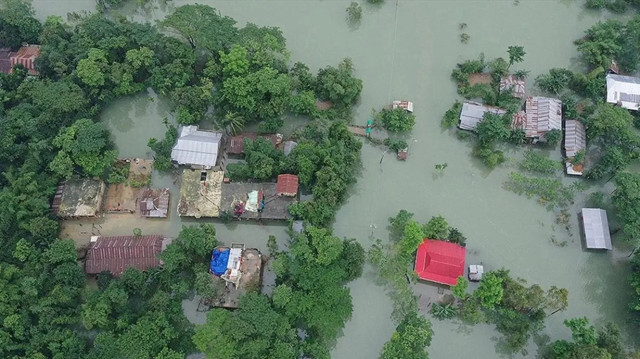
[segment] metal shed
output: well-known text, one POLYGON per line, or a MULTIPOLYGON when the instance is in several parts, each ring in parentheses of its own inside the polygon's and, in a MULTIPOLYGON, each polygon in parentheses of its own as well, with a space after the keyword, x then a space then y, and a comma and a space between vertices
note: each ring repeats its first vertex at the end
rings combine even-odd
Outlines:
POLYGON ((590 249, 606 249, 611 250, 612 248, 611 239, 609 231, 608 221, 606 211, 602 209, 590 208, 582 208, 582 217, 586 243, 586 247, 590 249))
POLYGON ((459 128, 463 130, 475 131, 478 123, 483 120, 484 114, 488 112, 493 113, 498 115, 502 115, 506 113, 506 111, 502 109, 496 107, 486 106, 482 104, 476 102, 468 101, 464 101, 463 104, 460 116, 459 128))
POLYGON ((222 132, 207 131, 199 130, 197 126, 182 126, 179 131, 179 136, 176 144, 173 148, 171 154, 172 161, 182 165, 189 165, 193 167, 205 169, 210 169, 216 165, 219 150, 222 137, 222 132))

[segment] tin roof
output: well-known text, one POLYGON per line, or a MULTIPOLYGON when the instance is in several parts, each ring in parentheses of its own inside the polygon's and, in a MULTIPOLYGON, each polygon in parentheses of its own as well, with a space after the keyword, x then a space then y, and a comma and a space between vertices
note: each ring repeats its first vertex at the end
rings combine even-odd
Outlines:
POLYGON ((586 246, 590 249, 606 249, 611 250, 612 248, 611 240, 608 223, 607 215, 605 210, 593 208, 583 208, 582 213, 583 225, 585 234, 586 246))
POLYGON ((153 189, 149 188, 141 191, 139 202, 140 215, 144 217, 159 218, 166 218, 168 214, 170 193, 168 188, 158 189, 153 189))
POLYGON ((419 278, 425 280, 448 285, 456 285, 458 277, 464 275, 466 251, 465 248, 453 243, 437 240, 425 239, 419 246, 417 252, 415 266, 415 271, 419 278))
POLYGON ((179 136, 176 145, 173 147, 171 155, 172 161, 182 165, 192 165, 201 166, 207 169, 214 167, 217 161, 219 145, 222 138, 222 132, 207 131, 199 130, 197 126, 181 126, 179 136))
POLYGON ((606 76, 607 94, 607 102, 620 105, 624 108, 637 111, 640 106, 640 78, 633 77, 614 74, 609 74, 606 76))
POLYGON ((558 99, 542 97, 528 97, 526 101, 526 115, 527 117, 525 129, 525 136, 531 138, 544 138, 544 135, 551 130, 561 130, 562 126, 562 102, 558 99))
POLYGON ((11 50, 8 48, 0 48, 0 72, 7 74, 10 73, 11 69, 11 62, 10 58, 11 54, 11 50))
POLYGON ((517 98, 524 98, 526 91, 526 84, 524 78, 520 78, 515 75, 511 75, 501 78, 500 82, 499 87, 500 92, 503 92, 507 90, 511 89, 512 95, 517 98))
POLYGON ((144 235, 142 236, 128 236, 98 237, 88 250, 85 269, 88 274, 97 274, 107 270, 115 276, 119 276, 130 267, 143 271, 153 267, 157 267, 161 265, 161 261, 156 255, 163 250, 163 237, 159 235, 144 235))
POLYGON ((276 134, 259 135, 259 136, 255 133, 244 133, 231 137, 228 142, 226 148, 226 152, 230 154, 244 154, 244 139, 256 140, 258 137, 263 138, 270 140, 275 147, 280 143, 282 139, 282 135, 276 134))
POLYGON ((11 54, 10 63, 12 68, 17 64, 22 64, 28 71, 30 75, 38 76, 39 72, 35 69, 35 59, 39 57, 40 53, 40 46, 36 45, 29 45, 21 47, 17 52, 11 54))
POLYGON ((476 102, 468 101, 464 101, 463 104, 460 116, 459 128, 465 130, 475 131, 478 123, 483 120, 485 112, 488 112, 500 115, 506 114, 506 110, 501 109, 496 107, 486 106, 482 104, 476 102))
POLYGON ((106 186, 103 181, 86 178, 81 179, 75 178, 67 181, 59 186, 52 204, 52 209, 60 218, 71 217, 92 217, 98 215, 102 210, 103 198, 106 186))
POLYGON ((586 131, 584 125, 580 121, 574 120, 565 120, 565 147, 566 157, 570 158, 574 156, 578 151, 586 149, 586 131))
POLYGON ((289 155, 298 144, 294 141, 285 141, 284 144, 284 153, 285 155, 289 155))
POLYGON ((277 176, 277 180, 276 191, 277 195, 283 195, 293 197, 297 196, 298 190, 298 176, 290 174, 282 174, 277 176))

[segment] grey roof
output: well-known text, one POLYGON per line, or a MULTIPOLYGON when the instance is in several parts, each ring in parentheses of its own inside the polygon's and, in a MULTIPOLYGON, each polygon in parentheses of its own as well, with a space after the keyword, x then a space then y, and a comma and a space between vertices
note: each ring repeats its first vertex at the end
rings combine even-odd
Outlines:
POLYGON ((102 204, 105 187, 104 182, 88 178, 76 179, 67 180, 62 191, 60 201, 54 210, 60 218, 79 217, 91 217, 96 216, 102 211, 102 204))
POLYGON ((285 141, 284 144, 284 153, 285 155, 289 155, 297 145, 297 143, 293 141, 285 141))
POLYGON ((578 151, 586 149, 586 131, 584 125, 580 121, 574 120, 565 120, 565 147, 566 157, 570 158, 575 156, 578 151))
POLYGON ((222 138, 222 132, 204 131, 198 129, 198 126, 184 126, 180 128, 179 136, 176 145, 173 147, 171 155, 172 161, 182 165, 194 165, 209 169, 215 166, 217 160, 219 145, 222 138))
POLYGON ((562 102, 558 99, 542 97, 528 97, 526 101, 526 112, 527 118, 525 130, 526 137, 533 138, 543 138, 545 133, 551 130, 561 130, 562 126, 562 102))
POLYGON ((625 76, 614 74, 609 74, 606 76, 607 92, 607 103, 619 104, 624 108, 634 110, 638 110, 640 106, 640 78, 625 76))
POLYGON ((293 222, 292 227, 293 231, 296 233, 302 233, 304 230, 303 220, 297 220, 293 222))
POLYGON ((594 249, 606 249, 611 250, 612 248, 606 211, 601 209, 591 208, 583 208, 582 213, 583 223, 587 248, 594 249))
POLYGON ((463 104, 460 116, 459 128, 465 130, 475 131, 478 123, 483 120, 484 114, 488 112, 500 115, 506 114, 506 111, 502 109, 494 107, 488 106, 475 102, 465 101, 463 104))

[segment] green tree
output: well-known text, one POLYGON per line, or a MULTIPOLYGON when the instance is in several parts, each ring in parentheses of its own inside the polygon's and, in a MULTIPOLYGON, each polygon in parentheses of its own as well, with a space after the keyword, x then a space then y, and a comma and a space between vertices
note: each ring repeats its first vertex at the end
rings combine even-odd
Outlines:
POLYGON ((519 63, 523 61, 526 54, 524 47, 520 46, 509 46, 507 51, 509 56, 509 68, 515 63, 519 63))
POLYGON ((411 258, 416 251, 418 247, 423 241, 425 237, 422 229, 420 225, 415 221, 411 220, 407 222, 405 227, 402 239, 398 242, 399 251, 403 257, 407 258, 411 258))
POLYGON ((178 7, 175 11, 160 22, 161 26, 174 32, 181 36, 195 49, 209 50, 212 53, 216 53, 229 47, 235 39, 238 33, 235 27, 236 21, 227 16, 222 16, 213 8, 206 5, 195 4, 193 5, 185 5, 178 7))
POLYGON ((376 121, 382 124, 384 128, 391 132, 404 132, 411 131, 415 123, 415 116, 411 113, 401 108, 397 108, 392 110, 386 109, 382 109, 380 113, 376 117, 376 121))
POLYGON ((502 285, 503 281, 495 272, 489 272, 484 275, 480 284, 478 288, 474 291, 473 296, 479 300, 481 304, 484 308, 492 309, 501 302, 503 295, 503 289, 502 285))
POLYGON ((457 280, 456 285, 451 287, 452 293, 453 296, 460 299, 465 299, 467 296, 467 291, 469 282, 467 280, 464 276, 461 276, 457 278, 457 280))
POLYGON ((335 107, 344 109, 349 108, 356 103, 362 90, 362 80, 353 77, 354 67, 350 58, 346 58, 336 67, 329 66, 318 71, 316 93, 321 100, 326 101, 331 101, 335 107))
POLYGON ((428 359, 428 355, 426 349, 430 344, 433 333, 429 321, 415 312, 410 312, 397 327, 390 340, 384 346, 380 358, 383 359, 394 359, 398 358, 415 359, 428 359))
POLYGON ((448 224, 445 219, 441 216, 434 216, 424 225, 422 226, 422 230, 423 234, 426 238, 433 239, 439 239, 444 240, 448 238, 449 234, 449 228, 448 224))
POLYGON ((35 13, 31 3, 19 0, 2 0, 0 3, 0 43, 6 46, 16 49, 23 43, 29 43, 31 44, 38 43, 38 39, 42 26, 38 20, 33 17, 35 13))

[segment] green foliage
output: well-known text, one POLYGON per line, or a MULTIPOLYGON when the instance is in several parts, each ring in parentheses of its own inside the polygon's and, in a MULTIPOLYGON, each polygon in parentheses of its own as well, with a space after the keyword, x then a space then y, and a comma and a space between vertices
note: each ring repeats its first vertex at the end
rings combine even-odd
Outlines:
POLYGON ((390 340, 384 346, 380 358, 383 359, 393 359, 397 358, 410 359, 428 359, 428 355, 425 349, 430 345, 433 332, 429 321, 415 312, 412 312, 403 318, 402 322, 397 327, 390 340))
POLYGON ((459 118, 462 108, 462 103, 456 100, 450 109, 446 111, 441 122, 441 128, 452 128, 456 126, 459 120, 459 118))
POLYGON ((353 77, 354 67, 350 58, 346 58, 336 67, 326 67, 318 71, 317 80, 316 93, 319 98, 324 101, 331 101, 334 107, 340 110, 348 109, 356 103, 362 90, 362 80, 353 77))
POLYGON ((486 65, 484 59, 484 55, 481 55, 478 60, 468 60, 462 63, 457 64, 457 68, 453 70, 451 75, 452 79, 458 83, 459 88, 469 86, 469 75, 475 73, 481 73, 485 71, 486 65))
POLYGON ((155 152, 154 162, 154 166, 157 170, 162 171, 168 170, 172 168, 171 157, 171 151, 174 145, 178 135, 176 127, 171 125, 167 125, 167 131, 164 138, 159 141, 155 138, 151 138, 148 142, 148 146, 155 152))
POLYGON ((408 259, 412 258, 418 247, 423 241, 425 237, 423 230, 418 222, 411 220, 407 222, 407 223, 404 229, 403 237, 398 243, 399 255, 408 259))
POLYGON ((456 285, 451 287, 452 295, 457 298, 460 299, 465 299, 467 296, 467 291, 469 283, 465 277, 461 276, 457 278, 457 280, 456 285))
POLYGON ((388 228, 390 233, 390 236, 393 241, 399 241, 402 237, 404 235, 405 229, 410 220, 413 218, 414 214, 403 209, 398 212, 398 214, 394 217, 388 217, 389 224, 388 228))
POLYGON ((393 151, 398 151, 404 149, 408 147, 408 143, 404 140, 400 139, 393 140, 389 138, 386 138, 383 142, 383 144, 387 146, 393 151))
POLYGON ((544 136, 547 146, 554 148, 561 142, 562 138, 562 131, 558 129, 553 129, 549 131, 544 135, 544 136))
POLYGON ((426 238, 433 239, 439 239, 443 240, 448 238, 449 232, 449 228, 448 224, 445 219, 441 216, 434 216, 424 225, 422 226, 422 230, 423 234, 426 238))
POLYGON ((503 295, 503 289, 502 287, 503 279, 493 272, 491 272, 484 275, 478 288, 473 293, 474 298, 478 299, 482 307, 488 309, 493 309, 501 302, 503 295))
POLYGON ((205 5, 195 4, 193 5, 185 5, 178 7, 175 11, 160 22, 161 26, 179 35, 190 44, 192 48, 197 49, 206 50, 213 53, 223 50, 232 44, 239 31, 235 28, 236 21, 227 16, 222 16, 213 8, 205 5))
POLYGON ((347 22, 350 24, 356 24, 360 22, 361 21, 362 13, 362 9, 359 4, 359 3, 354 1, 348 6, 346 10, 347 16, 347 22))
POLYGON ((509 46, 507 51, 509 56, 509 67, 515 63, 519 63, 523 61, 526 54, 525 49, 521 46, 509 46))
POLYGON ((483 121, 479 122, 476 129, 479 142, 484 146, 490 146, 498 142, 504 141, 508 139, 510 135, 510 128, 512 120, 510 115, 498 115, 490 112, 486 112, 483 117, 483 121))
POLYGON ((557 340, 548 345, 546 358, 554 359, 575 358, 585 358, 620 359, 628 357, 622 347, 619 329, 613 323, 606 323, 603 329, 598 330, 594 327, 590 325, 588 319, 584 317, 582 318, 575 318, 564 321, 565 326, 571 330, 572 336, 572 342, 561 340, 557 340))
POLYGON ((375 119, 377 122, 381 123, 384 128, 391 132, 406 132, 411 131, 415 123, 415 116, 411 113, 401 108, 397 108, 392 110, 386 109, 382 109, 380 113, 379 112, 375 119))
POLYGON ((3 0, 0 3, 0 43, 15 50, 24 43, 38 43, 38 37, 42 28, 40 22, 33 17, 34 13, 31 3, 19 0, 3 0))
POLYGON ((542 74, 535 78, 535 82, 536 86, 542 90, 550 93, 557 94, 561 93, 564 89, 568 87, 571 82, 573 78, 573 73, 569 70, 562 68, 553 68, 549 70, 548 74, 542 74))
POLYGON ((509 180, 503 184, 505 188, 520 195, 524 194, 529 198, 534 196, 538 197, 538 202, 550 209, 557 207, 562 208, 566 207, 572 203, 576 188, 573 186, 564 186, 560 180, 552 178, 546 178, 528 177, 519 173, 513 172, 509 175, 509 180))
POLYGON ((521 169, 532 173, 545 174, 553 174, 562 169, 562 165, 558 162, 552 160, 546 156, 537 151, 530 150, 526 152, 523 160, 519 164, 521 169))
POLYGON ((129 174, 129 169, 130 167, 128 163, 124 162, 116 162, 112 167, 109 172, 108 182, 111 184, 117 184, 124 183, 128 180, 129 174))
POLYGON ((454 318, 458 313, 457 308, 452 304, 448 304, 434 303, 431 308, 430 312, 433 316, 435 318, 439 320, 450 319, 454 318))

